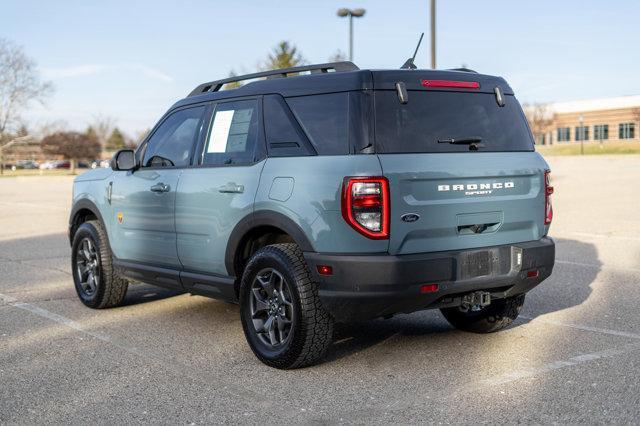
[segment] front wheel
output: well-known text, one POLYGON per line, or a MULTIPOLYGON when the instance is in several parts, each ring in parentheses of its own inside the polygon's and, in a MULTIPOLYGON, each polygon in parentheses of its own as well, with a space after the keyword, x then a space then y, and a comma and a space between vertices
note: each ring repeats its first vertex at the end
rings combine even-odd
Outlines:
POLYGON ((331 344, 333 336, 333 319, 322 305, 302 253, 296 244, 287 243, 271 245, 258 250, 250 259, 243 274, 240 290, 241 318, 245 336, 254 354, 265 364, 279 369, 299 368, 314 364, 322 358, 331 344))
POLYGON ((97 309, 113 307, 120 305, 124 299, 129 283, 124 279, 118 276, 112 263, 112 256, 105 230, 99 221, 89 221, 80 225, 73 238, 72 251, 72 272, 76 291, 80 299, 86 306, 97 309))
POLYGON ((492 301, 491 304, 477 311, 469 310, 465 311, 458 307, 440 309, 442 313, 449 323, 460 330, 478 333, 489 333, 498 331, 510 325, 518 316, 524 303, 525 295, 521 294, 513 297, 492 301))

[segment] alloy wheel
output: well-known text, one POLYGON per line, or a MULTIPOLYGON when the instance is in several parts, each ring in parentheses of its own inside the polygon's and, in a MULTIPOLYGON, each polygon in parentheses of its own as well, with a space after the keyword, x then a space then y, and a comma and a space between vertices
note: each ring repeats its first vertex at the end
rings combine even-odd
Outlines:
POLYGON ((285 279, 281 273, 272 268, 267 268, 262 270, 256 275, 251 287, 250 300, 251 317, 255 331, 262 342, 269 347, 274 348, 284 344, 290 339, 294 318, 294 312, 291 292, 285 279))
POLYGON ((95 243, 94 244, 90 238, 84 238, 78 246, 76 254, 76 267, 80 288, 86 297, 90 297, 94 295, 98 288, 100 280, 100 261, 95 243))

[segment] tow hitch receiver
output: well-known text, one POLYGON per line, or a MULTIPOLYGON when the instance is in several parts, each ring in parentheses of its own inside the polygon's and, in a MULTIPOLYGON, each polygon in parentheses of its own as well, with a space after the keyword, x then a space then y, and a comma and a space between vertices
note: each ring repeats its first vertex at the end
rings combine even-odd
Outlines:
POLYGON ((487 306, 491 303, 491 295, 489 292, 478 291, 463 295, 462 298, 460 309, 465 312, 471 311, 476 312, 487 306))

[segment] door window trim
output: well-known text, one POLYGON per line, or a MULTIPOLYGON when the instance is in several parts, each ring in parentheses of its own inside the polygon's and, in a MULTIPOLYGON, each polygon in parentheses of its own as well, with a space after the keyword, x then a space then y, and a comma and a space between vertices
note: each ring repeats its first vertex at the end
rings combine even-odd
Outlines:
POLYGON ((210 102, 200 102, 179 107, 168 111, 157 123, 136 150, 135 156, 141 167, 137 170, 173 170, 189 168, 193 165, 195 153, 198 146, 200 145, 203 134, 203 127, 211 108, 210 102), (197 130, 198 134, 191 148, 190 153, 189 164, 185 166, 143 166, 142 161, 146 152, 149 142, 156 132, 164 123, 168 119, 174 114, 187 109, 197 108, 199 107, 204 107, 204 110, 200 119, 197 130))
POLYGON ((247 167, 252 166, 265 160, 267 156, 266 140, 264 130, 262 102, 263 96, 248 96, 220 99, 221 100, 210 101, 210 107, 205 118, 207 125, 202 128, 201 137, 193 157, 191 168, 207 168, 230 167, 247 167), (215 114, 218 105, 247 100, 255 100, 258 114, 258 132, 253 159, 251 162, 236 163, 230 164, 204 164, 204 150, 212 127, 215 114))

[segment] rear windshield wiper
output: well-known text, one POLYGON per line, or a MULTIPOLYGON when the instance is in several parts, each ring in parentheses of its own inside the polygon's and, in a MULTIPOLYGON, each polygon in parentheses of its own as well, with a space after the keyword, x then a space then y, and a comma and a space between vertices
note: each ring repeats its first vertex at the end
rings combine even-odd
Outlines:
POLYGON ((459 144, 463 145, 466 144, 466 145, 477 144, 481 142, 483 138, 477 137, 469 137, 465 138, 460 138, 456 139, 452 138, 448 139, 442 139, 437 140, 438 143, 459 144))
POLYGON ((467 137, 465 138, 461 138, 455 139, 453 138, 449 139, 437 140, 438 143, 445 143, 457 145, 469 145, 469 151, 477 151, 479 147, 484 147, 484 144, 481 144, 482 138, 478 137, 467 137))

